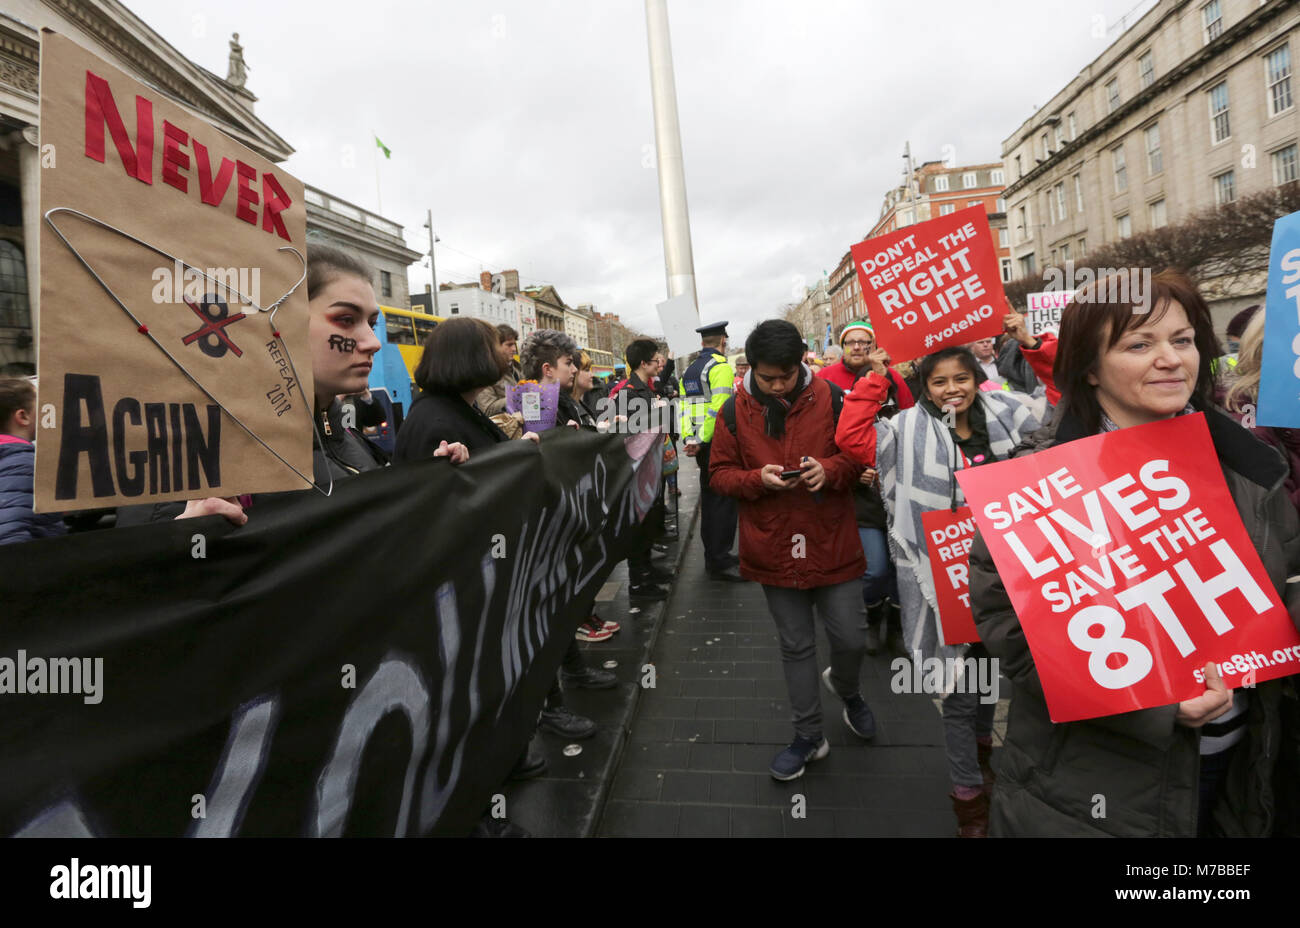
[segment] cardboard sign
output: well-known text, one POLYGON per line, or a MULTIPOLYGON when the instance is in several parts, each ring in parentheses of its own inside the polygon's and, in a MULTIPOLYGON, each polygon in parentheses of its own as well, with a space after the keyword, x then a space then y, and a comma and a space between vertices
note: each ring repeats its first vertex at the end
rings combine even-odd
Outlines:
POLYGON ((1265 332, 1259 389, 1257 424, 1280 427, 1300 427, 1300 211, 1277 220, 1274 225, 1270 255, 1266 302, 1265 332))
POLYGON ((1229 689, 1300 672, 1300 637, 1261 563, 1224 482, 1203 414, 1198 413, 1081 439, 1028 456, 956 472, 1024 631, 1055 723, 1178 703, 1205 693, 1204 665, 1215 661, 1229 689))
POLYGON ((889 352, 893 363, 919 358, 948 345, 968 343, 1002 333, 1006 306, 994 243, 983 206, 974 206, 853 245, 851 249, 868 314, 873 323, 878 344, 889 352))
POLYGON ((948 509, 925 511, 921 515, 937 598, 942 642, 947 645, 975 642, 980 640, 973 618, 969 598, 969 555, 975 532, 976 523, 969 506, 961 506, 954 512, 948 509))
POLYGON ((702 337, 695 329, 701 325, 693 297, 685 293, 656 305, 656 307, 669 349, 677 358, 684 358, 693 352, 699 351, 702 337))
POLYGON ((1058 335, 1062 312, 1074 296, 1076 291, 1045 291, 1045 292, 1027 294, 1027 309, 1024 315, 1026 326, 1031 335, 1038 336, 1046 332, 1058 335))
POLYGON ((50 159, 41 171, 41 211, 56 210, 41 226, 38 431, 34 496, 40 512, 305 488, 311 475, 312 389, 305 283, 280 305, 272 323, 268 309, 299 281, 304 271, 306 251, 303 185, 203 120, 61 36, 44 31, 41 52, 41 144, 50 159))

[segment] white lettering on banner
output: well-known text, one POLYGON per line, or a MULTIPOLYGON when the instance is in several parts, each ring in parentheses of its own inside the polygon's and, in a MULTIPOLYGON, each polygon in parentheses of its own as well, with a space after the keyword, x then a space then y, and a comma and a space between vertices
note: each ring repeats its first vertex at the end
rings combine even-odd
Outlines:
POLYGON ((317 782, 315 809, 310 821, 309 832, 310 837, 341 837, 352 802, 364 750, 379 722, 393 711, 400 711, 406 715, 411 729, 412 745, 401 797, 394 837, 406 836, 417 768, 424 755, 428 729, 429 694, 419 670, 407 659, 389 654, 353 698, 344 716, 330 756, 317 782))
POLYGON ((68 865, 57 865, 50 870, 51 877, 50 896, 55 899, 130 899, 134 908, 148 908, 151 903, 151 865, 104 865, 80 864, 79 859, 74 857, 68 865))
POLYGON ((205 795, 212 799, 205 803, 207 815, 191 824, 187 837, 231 837, 237 834, 246 810, 265 767, 278 713, 278 698, 263 696, 241 707, 232 719, 231 731, 211 784, 205 795))

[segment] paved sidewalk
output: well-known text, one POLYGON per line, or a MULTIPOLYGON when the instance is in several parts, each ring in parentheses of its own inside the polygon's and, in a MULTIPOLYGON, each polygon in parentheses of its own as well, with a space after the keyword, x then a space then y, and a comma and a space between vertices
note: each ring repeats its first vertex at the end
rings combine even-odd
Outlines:
MULTIPOLYGON (((843 723, 840 701, 821 691, 830 756, 810 764, 802 779, 779 784, 766 773, 773 758, 793 736, 777 638, 760 585, 711 582, 705 575, 698 533, 692 538, 653 652, 657 686, 642 693, 623 754, 597 829, 601 836, 741 836, 948 837, 955 832, 941 721, 933 697, 890 693, 890 658, 868 656, 862 678, 863 692, 877 718, 878 734, 869 745, 850 733, 843 723)), ((819 663, 828 664, 828 645, 819 627, 819 663)), ((697 476, 688 464, 683 486, 696 484, 697 476)))

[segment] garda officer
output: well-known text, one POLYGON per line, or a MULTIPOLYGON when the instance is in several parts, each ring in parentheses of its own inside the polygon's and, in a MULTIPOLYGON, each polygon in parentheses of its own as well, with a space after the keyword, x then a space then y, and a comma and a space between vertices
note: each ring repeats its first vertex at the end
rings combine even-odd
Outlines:
POLYGON ((703 345, 700 355, 682 374, 681 431, 687 455, 695 457, 700 469, 701 540, 705 551, 705 569, 711 579, 744 582, 736 569, 739 560, 731 554, 737 531, 737 507, 734 499, 715 494, 709 489, 708 477, 711 442, 721 406, 734 394, 732 369, 725 356, 727 341, 726 322, 696 328, 703 345))

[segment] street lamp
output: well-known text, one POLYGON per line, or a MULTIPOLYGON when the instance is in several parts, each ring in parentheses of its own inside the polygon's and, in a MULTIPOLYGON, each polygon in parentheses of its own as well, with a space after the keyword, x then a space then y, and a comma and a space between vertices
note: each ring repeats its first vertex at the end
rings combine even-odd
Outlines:
POLYGON ((432 225, 432 214, 430 208, 427 212, 427 221, 423 226, 429 230, 430 248, 429 252, 431 272, 431 309, 432 315, 438 316, 438 283, 436 277, 436 263, 434 246, 440 239, 434 232, 432 225))

